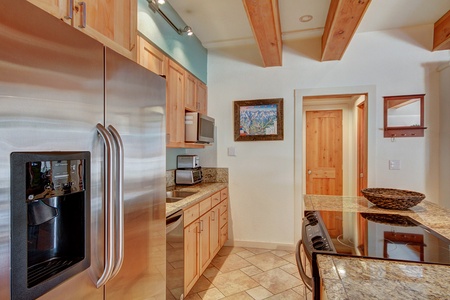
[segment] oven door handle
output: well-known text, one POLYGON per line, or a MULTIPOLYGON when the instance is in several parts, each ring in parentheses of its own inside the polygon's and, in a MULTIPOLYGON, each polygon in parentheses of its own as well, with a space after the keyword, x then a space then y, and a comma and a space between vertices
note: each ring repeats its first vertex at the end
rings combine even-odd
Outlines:
POLYGON ((302 240, 299 240, 298 244, 297 242, 296 253, 296 260, 298 269, 301 277, 307 288, 311 291, 312 291, 312 278, 308 276, 307 275, 303 266, 301 259, 301 252, 300 248, 302 245, 302 240))

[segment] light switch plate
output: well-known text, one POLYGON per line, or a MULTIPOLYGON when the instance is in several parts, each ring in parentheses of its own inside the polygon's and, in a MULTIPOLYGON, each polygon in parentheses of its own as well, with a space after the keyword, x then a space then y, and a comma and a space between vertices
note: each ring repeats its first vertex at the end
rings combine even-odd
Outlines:
POLYGON ((389 170, 400 170, 400 160, 389 160, 389 170))
POLYGON ((228 147, 228 156, 236 156, 236 152, 235 147, 228 147))

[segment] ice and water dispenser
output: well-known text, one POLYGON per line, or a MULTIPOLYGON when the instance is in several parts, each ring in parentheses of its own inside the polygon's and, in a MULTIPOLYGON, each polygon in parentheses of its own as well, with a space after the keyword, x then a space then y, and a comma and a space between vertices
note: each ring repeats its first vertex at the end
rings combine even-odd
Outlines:
POLYGON ((67 279, 90 266, 90 195, 89 191, 90 157, 90 152, 64 152, 36 153, 16 152, 11 154, 11 279, 12 299, 33 299, 41 295, 67 279))

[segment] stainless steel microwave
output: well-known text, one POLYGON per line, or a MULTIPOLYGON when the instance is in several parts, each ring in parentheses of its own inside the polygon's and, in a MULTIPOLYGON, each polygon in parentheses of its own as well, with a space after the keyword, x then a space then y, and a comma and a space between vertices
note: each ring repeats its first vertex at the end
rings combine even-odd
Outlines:
POLYGON ((193 143, 214 143, 214 132, 215 120, 212 118, 197 112, 187 112, 185 115, 185 141, 193 143))

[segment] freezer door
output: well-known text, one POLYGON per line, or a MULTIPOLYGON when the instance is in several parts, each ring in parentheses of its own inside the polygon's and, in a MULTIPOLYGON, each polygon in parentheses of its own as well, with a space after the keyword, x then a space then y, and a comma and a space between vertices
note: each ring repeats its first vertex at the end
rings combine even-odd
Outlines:
POLYGON ((124 258, 122 266, 119 272, 111 281, 106 284, 106 299, 165 299, 165 154, 165 79, 152 73, 146 69, 106 48, 105 59, 105 87, 106 109, 105 126, 113 125, 121 136, 123 143, 124 155, 124 258))
MULTIPOLYGON (((12 255, 18 255, 17 249, 11 249, 10 240, 10 205, 11 201, 25 201, 25 199, 10 199, 11 182, 10 175, 10 153, 14 151, 90 151, 92 158, 91 195, 92 215, 99 211, 101 204, 101 157, 104 147, 98 140, 95 124, 103 121, 103 49, 102 45, 25 1, 4 0, 0 2, 0 175, 0 299, 10 299, 10 260, 12 255)), ((66 281, 41 298, 44 299, 102 299, 103 289, 97 290, 92 278, 97 276, 103 263, 102 256, 92 256, 91 267, 66 281)), ((93 238, 102 239, 102 235, 91 234, 93 238)), ((94 221, 92 228, 98 230, 95 225, 98 221, 94 221)))

